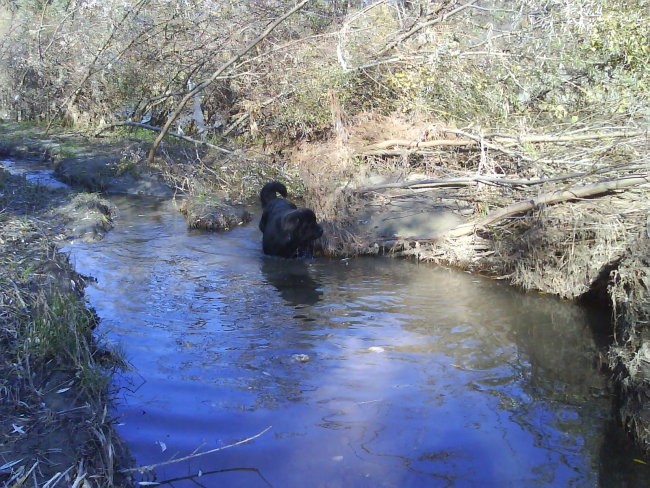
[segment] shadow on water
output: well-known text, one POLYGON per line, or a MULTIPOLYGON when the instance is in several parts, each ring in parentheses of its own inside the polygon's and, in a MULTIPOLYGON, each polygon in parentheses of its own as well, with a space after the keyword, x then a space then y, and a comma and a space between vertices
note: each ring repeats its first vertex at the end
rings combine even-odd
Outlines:
POLYGON ((323 294, 320 283, 314 277, 314 273, 310 268, 311 261, 297 259, 290 260, 265 256, 261 258, 261 270, 265 280, 279 291, 281 297, 289 304, 295 307, 307 305, 314 305, 321 300, 323 294))
POLYGON ((295 261, 265 257, 260 250, 259 233, 253 224, 222 234, 191 233, 170 204, 118 198, 120 217, 114 230, 99 244, 74 244, 67 248, 79 271, 98 279, 86 291, 101 320, 100 334, 123 347, 134 369, 119 380, 123 387, 117 413, 121 421, 118 432, 129 445, 139 465, 153 464, 234 443, 272 426, 271 430, 249 443, 157 469, 153 481, 165 480, 171 486, 285 487, 302 486, 408 487, 433 486, 642 486, 650 470, 633 459, 638 456, 620 437, 611 419, 611 397, 597 360, 601 345, 583 308, 554 299, 520 292, 494 282, 460 273, 410 262, 375 259, 295 261))

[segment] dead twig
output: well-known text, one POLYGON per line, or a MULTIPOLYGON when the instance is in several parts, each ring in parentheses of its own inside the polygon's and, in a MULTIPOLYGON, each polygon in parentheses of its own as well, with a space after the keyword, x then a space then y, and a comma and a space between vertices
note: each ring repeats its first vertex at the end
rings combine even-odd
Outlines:
POLYGON ((202 452, 195 453, 181 458, 173 459, 164 462, 143 466, 132 468, 124 469, 119 472, 123 473, 140 472, 151 471, 159 467, 189 460, 194 458, 221 451, 230 448, 245 444, 261 436, 270 430, 273 426, 269 426, 255 435, 231 444, 217 448, 202 452))
POLYGON ((304 0, 268 26, 265 31, 246 46, 218 69, 207 79, 197 84, 193 89, 189 90, 172 113, 167 120, 160 133, 153 143, 148 155, 148 162, 152 164, 158 147, 169 130, 171 126, 181 113, 188 102, 197 94, 213 83, 218 77, 228 69, 242 57, 268 36, 275 28, 290 16, 302 8, 309 0, 304 0))
MULTIPOLYGON (((246 112, 239 116, 228 128, 224 130, 223 134, 227 135, 240 126, 250 117, 251 113, 250 112, 246 112)), ((293 94, 296 90, 289 90, 289 91, 281 93, 263 102, 259 105, 259 109, 269 106, 277 100, 293 94)))
POLYGON ((443 4, 433 7, 433 11, 421 22, 417 23, 406 32, 384 47, 377 55, 377 57, 383 56, 403 42, 407 39, 423 29, 445 21, 454 15, 472 6, 479 0, 470 0, 470 1, 440 16, 435 16, 447 5, 443 4))
POLYGON ((505 186, 522 187, 539 185, 554 182, 566 181, 572 179, 587 177, 614 171, 636 171, 640 169, 650 169, 650 166, 646 165, 629 164, 629 165, 610 166, 590 171, 569 173, 547 178, 530 179, 520 178, 509 178, 485 176, 474 176, 443 178, 436 178, 416 180, 385 184, 359 188, 353 191, 357 194, 362 194, 389 189, 416 189, 420 190, 424 189, 442 187, 454 187, 469 186, 480 183, 498 186, 505 186))
POLYGON ((482 143, 485 147, 503 152, 511 156, 515 156, 519 154, 509 149, 509 148, 526 144, 561 143, 603 139, 631 138, 645 135, 646 131, 636 130, 622 130, 611 132, 599 132, 590 134, 568 135, 533 135, 525 136, 501 134, 497 135, 475 135, 461 130, 445 128, 440 131, 461 136, 464 139, 441 139, 429 141, 423 141, 399 139, 388 140, 365 146, 356 152, 360 155, 388 155, 401 154, 405 151, 412 152, 435 147, 478 147, 482 143))

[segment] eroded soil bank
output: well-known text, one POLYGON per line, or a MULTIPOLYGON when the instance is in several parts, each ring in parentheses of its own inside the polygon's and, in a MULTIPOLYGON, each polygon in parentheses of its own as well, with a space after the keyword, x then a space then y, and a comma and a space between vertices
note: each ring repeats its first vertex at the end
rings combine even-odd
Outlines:
POLYGON ((331 225, 326 244, 331 251, 353 254, 382 253, 428 261, 498 278, 519 287, 603 307, 611 317, 609 354, 600 359, 617 386, 620 418, 638 444, 650 449, 650 294, 650 169, 647 132, 633 128, 626 130, 603 129, 573 133, 557 133, 538 135, 460 130, 434 121, 370 115, 348 120, 346 141, 339 137, 303 143, 287 151, 289 163, 305 182, 307 200, 331 225))

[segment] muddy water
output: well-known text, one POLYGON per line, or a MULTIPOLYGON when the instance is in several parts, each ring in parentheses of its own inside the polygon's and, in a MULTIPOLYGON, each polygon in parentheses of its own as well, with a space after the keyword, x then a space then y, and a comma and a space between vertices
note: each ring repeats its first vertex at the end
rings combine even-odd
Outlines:
POLYGON ((138 480, 154 480, 174 486, 283 487, 594 486, 633 486, 649 472, 619 438, 611 419, 611 401, 604 376, 597 369, 598 343, 585 310, 550 298, 523 294, 497 283, 430 266, 379 259, 288 261, 263 256, 255 223, 223 234, 191 232, 169 202, 121 199, 116 228, 99 244, 74 243, 66 247, 79 272, 96 277, 86 293, 101 319, 99 335, 122 348, 133 369, 119 377, 118 430, 140 466, 214 450, 266 431, 249 443, 156 468, 155 474, 138 475, 138 480))

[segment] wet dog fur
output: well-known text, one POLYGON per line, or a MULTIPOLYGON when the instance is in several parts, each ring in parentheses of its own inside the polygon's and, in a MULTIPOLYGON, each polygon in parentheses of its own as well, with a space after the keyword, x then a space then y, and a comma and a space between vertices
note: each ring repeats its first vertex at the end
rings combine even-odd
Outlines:
POLYGON ((281 183, 274 181, 265 185, 260 192, 260 197, 263 209, 263 213, 259 223, 259 228, 263 234, 263 250, 265 254, 288 258, 311 254, 313 241, 321 237, 323 233, 322 227, 317 223, 315 214, 311 209, 298 207, 286 199, 287 193, 286 187, 281 183))

